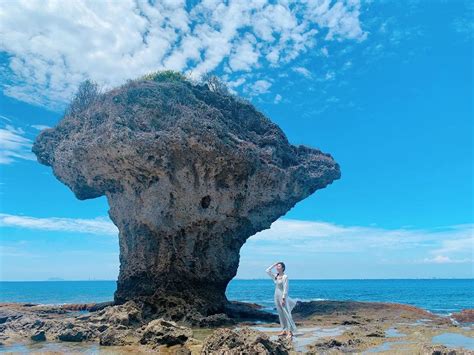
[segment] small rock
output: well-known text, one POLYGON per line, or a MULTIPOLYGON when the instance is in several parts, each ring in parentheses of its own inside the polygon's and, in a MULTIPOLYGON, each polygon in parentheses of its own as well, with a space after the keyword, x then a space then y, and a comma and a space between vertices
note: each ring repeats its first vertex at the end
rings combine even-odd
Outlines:
POLYGON ((126 330, 120 330, 116 328, 110 327, 101 334, 99 340, 100 345, 107 346, 118 346, 129 345, 137 342, 138 339, 134 335, 135 331, 130 329, 126 330))
POLYGON ((345 325, 356 325, 360 324, 360 322, 353 320, 345 320, 340 324, 345 325))
POLYGON ((235 321, 227 316, 226 314, 222 313, 217 313, 219 314, 215 314, 202 318, 199 322, 199 327, 213 327, 224 326, 232 324, 235 324, 235 321))
POLYGON ((109 326, 105 324, 102 324, 98 326, 97 329, 98 331, 102 333, 103 332, 109 328, 109 326))
POLYGON ((201 350, 201 354, 255 354, 278 354, 276 355, 288 354, 291 347, 289 340, 285 340, 271 341, 269 337, 265 333, 245 327, 237 331, 227 328, 222 328, 215 331, 208 337, 206 339, 201 350))
POLYGON ((360 339, 349 339, 348 341, 344 342, 341 341, 336 339, 328 339, 330 340, 322 341, 311 346, 313 347, 319 351, 332 349, 344 352, 351 350, 353 350, 353 347, 358 345, 362 342, 361 341, 360 339))
MULTIPOLYGON (((454 349, 450 349, 443 345, 429 345, 425 344, 422 349, 422 353, 424 354, 439 355, 457 355, 458 353, 454 349)), ((470 352, 464 352, 458 354, 461 354, 474 354, 474 352, 468 351, 470 352)))
POLYGON ((327 345, 327 347, 331 348, 335 347, 339 347, 343 345, 343 343, 335 339, 332 339, 326 343, 327 345))
POLYGON ((382 332, 378 330, 372 332, 367 334, 366 336, 369 337, 385 337, 385 334, 382 332))
POLYGON ((67 328, 62 332, 58 335, 58 339, 62 341, 71 342, 80 342, 87 339, 88 337, 87 331, 83 329, 79 328, 67 328))
POLYGON ((36 319, 32 325, 33 328, 40 328, 44 326, 45 322, 39 319, 36 319))
POLYGON ((168 345, 184 344, 193 334, 192 329, 186 327, 180 326, 176 323, 172 321, 168 321, 161 319, 157 319, 148 323, 148 324, 145 328, 142 338, 140 340, 140 344, 168 345))
POLYGON ((134 324, 138 324, 142 322, 142 312, 139 306, 133 301, 129 301, 121 305, 118 305, 107 307, 97 312, 97 315, 91 316, 90 320, 94 322, 98 322, 110 324, 119 324, 129 326, 134 324))
POLYGON ((35 341, 46 341, 45 331, 39 331, 37 332, 31 336, 31 339, 35 341))

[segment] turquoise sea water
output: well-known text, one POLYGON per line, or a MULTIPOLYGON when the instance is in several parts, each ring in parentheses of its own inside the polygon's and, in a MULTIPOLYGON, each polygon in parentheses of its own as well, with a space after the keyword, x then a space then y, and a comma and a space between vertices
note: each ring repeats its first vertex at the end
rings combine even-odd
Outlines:
MULTIPOLYGON (((465 309, 474 309, 474 279, 415 279, 403 280, 396 279, 392 280, 290 280, 289 296, 298 300, 345 300, 394 302, 417 306, 437 314, 445 315, 465 309)), ((46 304, 85 303, 111 301, 116 287, 116 281, 41 281, 29 282, 19 281, 17 282, 0 282, 0 302, 26 302, 46 304)), ((273 311, 273 298, 274 286, 271 279, 253 280, 236 280, 231 281, 227 288, 226 293, 228 300, 236 300, 261 304, 269 311, 273 311)))

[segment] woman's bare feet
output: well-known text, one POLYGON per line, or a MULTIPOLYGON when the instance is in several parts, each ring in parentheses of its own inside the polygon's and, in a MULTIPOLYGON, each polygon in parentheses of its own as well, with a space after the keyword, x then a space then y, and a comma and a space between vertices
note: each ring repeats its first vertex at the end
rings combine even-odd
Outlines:
POLYGON ((290 339, 293 337, 293 333, 290 331, 288 331, 287 334, 287 338, 291 338, 290 339))
POLYGON ((278 334, 278 336, 282 336, 287 334, 287 331, 284 330, 278 334))

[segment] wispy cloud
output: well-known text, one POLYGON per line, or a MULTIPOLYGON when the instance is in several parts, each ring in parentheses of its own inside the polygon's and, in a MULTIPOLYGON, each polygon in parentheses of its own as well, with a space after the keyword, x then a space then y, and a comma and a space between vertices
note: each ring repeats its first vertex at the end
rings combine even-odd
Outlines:
POLYGON ((465 251, 469 250, 474 251, 474 231, 471 225, 470 229, 470 233, 466 234, 465 238, 461 238, 452 240, 443 240, 441 243, 441 247, 437 249, 433 250, 433 253, 438 254, 445 254, 454 252, 465 251))
POLYGON ((44 257, 46 256, 36 253, 32 253, 31 251, 25 250, 25 245, 15 246, 10 246, 0 245, 0 255, 3 257, 16 257, 14 258, 20 257, 27 258, 40 257, 44 257))
POLYGON ((423 259, 422 263, 435 264, 445 264, 464 263, 472 263, 473 259, 472 258, 458 259, 451 259, 450 257, 442 255, 438 255, 438 256, 431 258, 427 258, 423 259))
POLYGON ((431 255, 425 260, 432 260, 439 256, 447 256, 453 258, 461 254, 474 255, 473 224, 456 225, 441 228, 425 229, 404 228, 392 229, 386 229, 373 226, 345 226, 327 222, 307 221, 286 219, 274 221, 270 229, 259 232, 246 242, 252 244, 252 250, 264 253, 281 253, 283 249, 305 254, 320 253, 385 253, 389 255, 395 251, 412 251, 418 254, 425 253, 431 255))
POLYGON ((6 116, 2 115, 0 115, 0 119, 1 119, 8 122, 12 122, 12 119, 6 116))
POLYGON ((314 47, 319 36, 327 42, 344 39, 363 41, 368 35, 362 29, 359 19, 361 7, 358 0, 348 1, 297 2, 279 1, 233 1, 228 3, 212 1, 205 1, 189 7, 184 0, 151 3, 145 0, 135 0, 90 2, 84 1, 64 2, 32 0, 5 2, 0 13, 0 31, 2 38, 0 49, 9 55, 9 62, 0 69, 4 79, 3 90, 5 94, 27 102, 59 110, 71 97, 80 82, 90 77, 105 87, 119 85, 129 78, 138 76, 151 71, 164 68, 187 71, 196 77, 220 67, 228 73, 244 73, 262 66, 278 66, 290 62, 309 49, 314 47))
POLYGON ((4 128, 0 128, 0 164, 9 164, 13 162, 17 159, 36 160, 36 158, 32 152, 31 153, 32 140, 25 136, 25 131, 20 127, 15 127, 9 124, 7 124, 4 128))
POLYGON ((272 85, 271 81, 265 80, 258 80, 253 83, 253 84, 246 88, 245 92, 246 92, 251 96, 253 96, 261 94, 268 93, 270 88, 272 85))
MULTIPOLYGON (((255 278, 255 267, 261 268, 262 273, 257 276, 264 277, 262 259, 267 262, 285 259, 291 267, 293 276, 308 278, 415 277, 435 275, 448 276, 454 274, 442 271, 446 268, 456 268, 461 275, 472 275, 472 267, 466 266, 473 263, 473 241, 472 233, 474 225, 470 224, 436 228, 426 230, 409 228, 386 229, 375 226, 346 226, 328 222, 281 219, 274 222, 269 229, 260 232, 248 239, 241 252, 241 264, 238 277, 255 278)), ((45 218, 6 214, 0 214, 0 227, 15 227, 21 229, 41 230, 57 232, 83 233, 90 243, 95 236, 118 236, 118 230, 108 217, 100 217, 92 219, 58 218, 53 217, 45 218)), ((41 260, 50 251, 39 251, 28 245, 8 245, 6 236, 0 244, 0 256, 41 260)), ((83 249, 65 250, 70 260, 80 264, 79 258, 102 259, 103 251, 83 249)), ((117 272, 118 266, 114 260, 108 273, 112 275, 117 272)), ((104 252, 112 257, 119 252, 115 249, 104 252)), ((10 270, 9 274, 16 275, 16 271, 10 270)), ((95 275, 96 271, 91 271, 90 275, 95 275)), ((4 231, 3 235, 9 234, 4 231)))
MULTIPOLYGON (((309 221, 289 219, 281 219, 274 222, 269 229, 264 230, 249 238, 247 242, 252 245, 252 249, 266 253, 281 252, 283 246, 287 252, 304 253, 318 253, 377 252, 382 251, 390 253, 397 250, 423 250, 432 256, 424 258, 422 262, 458 262, 465 259, 455 258, 460 253, 474 253, 474 239, 473 235, 474 225, 468 224, 436 228, 426 230, 405 228, 391 229, 386 229, 373 226, 346 226, 320 221, 309 221)), ((2 213, 0 217, 0 227, 14 227, 41 230, 73 232, 78 233, 91 233, 101 235, 118 236, 118 230, 108 217, 99 217, 92 219, 58 218, 42 218, 2 213)))
POLYGON ((51 128, 50 126, 44 125, 32 125, 30 126, 38 130, 42 130, 44 129, 51 128))
POLYGON ((312 77, 311 72, 307 69, 303 67, 295 67, 291 69, 307 78, 311 78, 312 77))
POLYGON ((94 219, 61 218, 54 217, 46 218, 41 218, 26 216, 0 213, 0 227, 11 227, 24 228, 38 230, 69 232, 82 233, 90 233, 99 235, 118 236, 118 228, 106 217, 98 217, 94 219))
MULTIPOLYGON (((454 29, 457 33, 461 35, 461 37, 467 41, 471 41, 474 37, 474 6, 472 2, 466 2, 466 8, 463 15, 459 17, 455 18, 452 24, 454 29)), ((471 44, 472 46, 472 41, 471 44)))

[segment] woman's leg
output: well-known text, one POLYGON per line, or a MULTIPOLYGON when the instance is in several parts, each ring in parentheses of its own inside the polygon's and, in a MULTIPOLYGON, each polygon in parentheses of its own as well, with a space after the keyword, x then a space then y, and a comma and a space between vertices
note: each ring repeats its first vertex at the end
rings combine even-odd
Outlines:
POLYGON ((291 312, 288 309, 287 305, 286 303, 284 307, 282 307, 282 315, 281 317, 284 324, 286 324, 286 330, 289 335, 292 335, 295 330, 296 332, 296 326, 292 318, 291 312))
POLYGON ((279 313, 280 323, 283 329, 282 334, 282 335, 288 332, 288 325, 287 318, 284 311, 284 307, 283 309, 280 303, 277 307, 278 313, 279 313))
MULTIPOLYGON (((283 312, 281 308, 281 306, 279 306, 278 299, 276 295, 275 296, 275 300, 274 298, 275 306, 276 308, 278 313, 280 325, 282 326, 282 329, 284 325, 283 320, 284 317, 283 312)), ((286 330, 284 328, 278 335, 280 336, 286 334, 286 330)))

